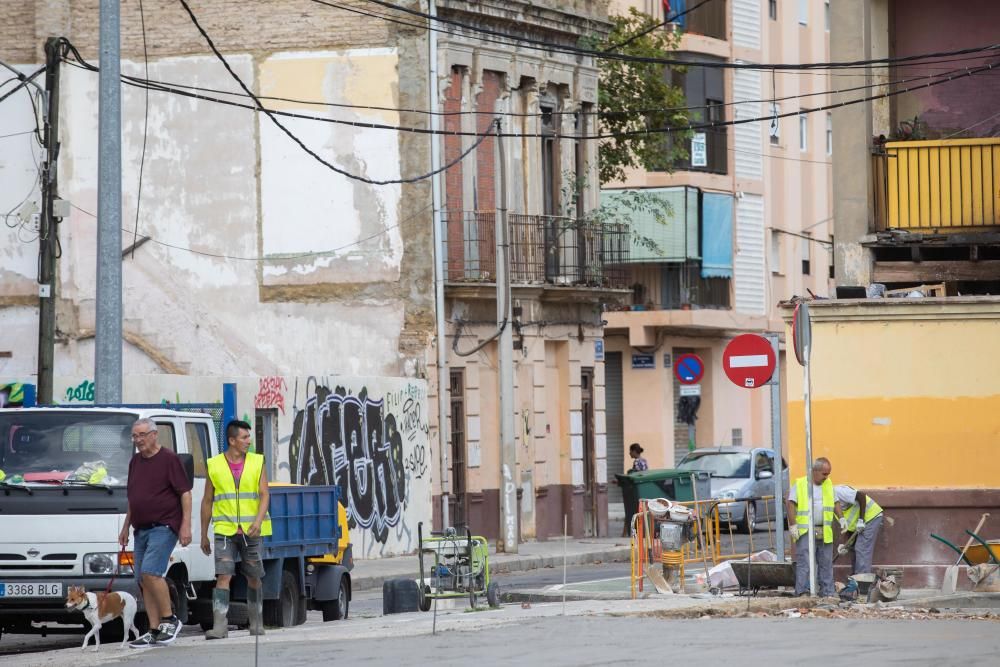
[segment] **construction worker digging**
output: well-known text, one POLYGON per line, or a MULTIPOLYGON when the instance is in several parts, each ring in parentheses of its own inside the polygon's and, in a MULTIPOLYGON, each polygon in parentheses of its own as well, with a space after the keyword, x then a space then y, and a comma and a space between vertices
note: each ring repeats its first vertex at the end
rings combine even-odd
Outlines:
POLYGON ((838 555, 847 555, 853 540, 853 574, 867 574, 873 572, 872 561, 875 546, 883 521, 883 511, 880 505, 870 496, 847 485, 836 485, 834 489, 836 502, 835 511, 838 516, 843 541, 837 548, 838 555))

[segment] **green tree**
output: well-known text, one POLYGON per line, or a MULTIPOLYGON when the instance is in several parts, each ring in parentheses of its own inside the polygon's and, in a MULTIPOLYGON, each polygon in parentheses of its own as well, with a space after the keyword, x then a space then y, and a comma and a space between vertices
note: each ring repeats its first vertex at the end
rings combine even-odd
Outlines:
MULTIPOLYGON (((673 127, 686 127, 689 122, 687 112, 678 109, 685 106, 683 90, 670 84, 664 64, 602 59, 599 63, 598 109, 601 133, 615 134, 673 127)), ((690 131, 635 134, 603 140, 599 150, 599 173, 602 184, 624 179, 626 168, 669 171, 676 159, 686 157, 686 141, 690 136, 690 131)), ((665 58, 675 51, 680 41, 680 33, 658 25, 658 21, 630 7, 627 14, 609 17, 613 27, 605 38, 591 41, 591 47, 631 56, 665 58)))

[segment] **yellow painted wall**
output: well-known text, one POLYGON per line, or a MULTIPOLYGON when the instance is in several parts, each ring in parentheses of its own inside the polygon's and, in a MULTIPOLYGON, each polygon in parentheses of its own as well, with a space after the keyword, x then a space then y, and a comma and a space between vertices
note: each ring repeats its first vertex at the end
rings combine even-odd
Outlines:
MULTIPOLYGON (((1000 486, 1000 313, 982 318, 982 311, 943 311, 929 299, 924 314, 917 304, 905 304, 907 314, 899 319, 899 307, 885 307, 883 320, 856 320, 851 313, 836 318, 836 309, 813 308, 812 401, 813 457, 826 456, 833 462, 833 480, 867 488, 979 488, 1000 486), (917 319, 931 314, 942 319, 917 319)), ((788 439, 793 477, 805 473, 805 437, 802 369, 789 354, 788 381, 788 439)))

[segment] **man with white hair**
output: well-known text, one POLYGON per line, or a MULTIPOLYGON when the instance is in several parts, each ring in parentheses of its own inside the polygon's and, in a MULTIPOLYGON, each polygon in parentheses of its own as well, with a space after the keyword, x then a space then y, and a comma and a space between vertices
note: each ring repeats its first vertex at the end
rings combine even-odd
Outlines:
POLYGON ((790 532, 795 538, 795 595, 806 595, 810 593, 809 570, 808 534, 811 529, 816 536, 815 557, 819 594, 824 597, 831 597, 835 595, 833 575, 833 525, 836 507, 836 499, 833 484, 829 478, 832 468, 830 461, 823 456, 813 462, 810 479, 804 476, 795 480, 790 489, 787 501, 787 513, 790 532), (812 525, 809 521, 809 503, 812 504, 812 525))
POLYGON ((172 612, 169 591, 165 579, 173 550, 179 540, 181 546, 188 546, 192 539, 191 511, 192 507, 191 484, 178 456, 171 450, 160 446, 157 435, 157 425, 152 419, 142 418, 134 423, 131 430, 131 439, 137 451, 129 463, 127 488, 128 510, 118 541, 123 547, 128 544, 130 527, 134 527, 134 575, 139 582, 150 630, 128 645, 133 648, 146 648, 165 645, 174 642, 183 624, 172 612))

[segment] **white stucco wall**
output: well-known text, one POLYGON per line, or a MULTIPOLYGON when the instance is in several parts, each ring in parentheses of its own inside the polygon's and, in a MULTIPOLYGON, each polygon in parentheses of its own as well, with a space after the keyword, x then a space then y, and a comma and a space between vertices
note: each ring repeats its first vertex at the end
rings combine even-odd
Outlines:
MULTIPOLYGON (((151 92, 138 233, 153 238, 123 260, 124 328, 136 360, 127 353, 125 373, 172 370, 194 374, 313 374, 319 370, 349 374, 386 375, 398 373, 405 303, 378 291, 347 297, 323 291, 335 286, 391 285, 398 281, 402 253, 400 186, 364 185, 325 169, 280 133, 267 118, 242 109, 160 92, 151 92), (169 362, 166 367, 140 360, 151 350, 169 362), (309 258, 282 259, 288 254, 313 253, 309 258)), ((97 74, 65 66, 62 71, 60 194, 76 206, 60 226, 61 245, 59 330, 70 340, 55 347, 59 373, 92 375, 95 312, 97 179, 97 74)), ((397 57, 392 49, 365 50, 278 54, 262 59, 249 55, 227 55, 228 62, 247 84, 267 95, 323 102, 398 106, 397 57)), ((0 349, 14 352, 3 364, 8 373, 29 374, 35 369, 37 312, 26 299, 37 293, 34 278, 38 245, 32 234, 0 227, 0 296, 22 300, 0 311, 9 328, 0 333, 0 349)), ((399 133, 300 120, 287 122, 312 150, 347 171, 378 179, 398 179, 400 167, 399 133)), ((123 248, 133 242, 142 143, 144 90, 123 86, 123 248)), ((0 140, 0 208, 4 213, 30 190, 40 150, 29 134, 0 140)), ((237 85, 214 57, 186 56, 150 61, 149 79, 237 92, 237 85)), ((275 102, 275 108, 358 121, 399 124, 393 113, 275 102)), ((20 92, 0 106, 0 136, 32 128, 31 106, 20 92)), ((143 76, 142 63, 124 61, 122 72, 143 76)), ((246 104, 246 97, 216 94, 246 104)))

